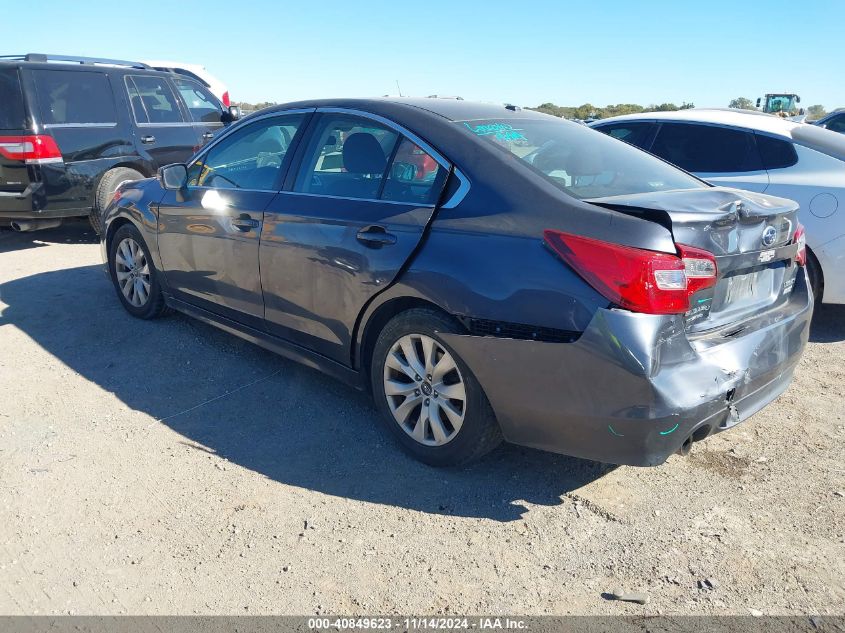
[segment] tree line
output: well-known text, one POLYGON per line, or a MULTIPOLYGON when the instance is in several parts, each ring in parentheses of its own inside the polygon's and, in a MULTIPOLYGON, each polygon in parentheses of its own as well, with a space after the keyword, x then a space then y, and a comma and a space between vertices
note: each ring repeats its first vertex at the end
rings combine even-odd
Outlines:
MULTIPOLYGON (((644 112, 665 111, 674 111, 694 108, 695 104, 684 102, 680 106, 673 103, 652 104, 647 106, 643 106, 636 104, 617 104, 600 107, 587 103, 580 106, 559 106, 550 102, 529 109, 564 118, 584 120, 589 118, 600 119, 627 114, 635 114, 644 112)), ((248 102, 234 102, 233 105, 239 106, 243 111, 250 112, 277 105, 277 102, 267 101, 253 104, 248 102)), ((750 99, 743 97, 739 97, 730 101, 728 108, 756 110, 755 103, 750 99)), ((806 108, 807 118, 813 120, 822 117, 827 113, 822 105, 812 105, 806 108)))

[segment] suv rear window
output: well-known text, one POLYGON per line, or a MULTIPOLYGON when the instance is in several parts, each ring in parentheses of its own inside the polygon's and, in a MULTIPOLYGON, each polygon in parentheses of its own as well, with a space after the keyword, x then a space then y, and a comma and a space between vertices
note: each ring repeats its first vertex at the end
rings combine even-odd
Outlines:
POLYGON ((13 68, 0 69, 0 129, 21 131, 27 128, 23 97, 17 70, 13 68))
POLYGON ((42 120, 45 126, 91 124, 116 125, 116 113, 113 96, 108 79, 105 74, 96 72, 49 70, 34 70, 33 72, 42 120))
POLYGON ((701 181, 633 146, 579 124, 558 120, 507 119, 463 121, 456 123, 480 138, 518 158, 568 194, 583 199, 678 189, 690 189, 707 187, 701 181))

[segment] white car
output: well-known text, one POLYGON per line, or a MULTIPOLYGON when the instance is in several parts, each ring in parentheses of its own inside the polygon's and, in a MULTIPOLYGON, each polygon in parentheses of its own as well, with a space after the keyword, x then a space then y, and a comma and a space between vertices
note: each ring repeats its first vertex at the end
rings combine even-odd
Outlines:
POLYGON ((754 111, 706 109, 692 109, 672 112, 656 112, 614 117, 593 123, 593 128, 646 150, 715 185, 739 188, 795 200, 800 204, 799 220, 805 226, 808 249, 808 271, 816 298, 826 303, 845 304, 845 136, 813 125, 794 122, 754 111))
POLYGON ((230 97, 226 85, 213 75, 207 71, 204 66, 196 64, 191 64, 175 61, 151 60, 145 60, 144 63, 152 67, 157 70, 171 72, 184 75, 199 81, 204 85, 228 108, 231 104, 230 97))

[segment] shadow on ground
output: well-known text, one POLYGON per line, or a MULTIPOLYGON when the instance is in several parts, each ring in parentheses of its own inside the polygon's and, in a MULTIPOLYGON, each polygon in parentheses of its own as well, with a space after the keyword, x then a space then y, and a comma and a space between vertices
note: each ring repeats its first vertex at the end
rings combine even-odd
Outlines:
MULTIPOLYGON (((383 430, 369 397, 317 372, 284 359, 192 319, 175 315, 151 322, 135 320, 121 308, 100 266, 87 266, 37 274, 0 285, 0 300, 7 305, 0 317, 0 337, 5 328, 15 326, 76 373, 114 395, 131 408, 149 414, 187 438, 186 443, 282 483, 347 498, 435 513, 509 521, 519 519, 526 510, 525 502, 550 505, 561 503, 561 496, 603 475, 608 469, 600 464, 507 445, 474 465, 461 469, 441 470, 427 467, 406 456, 383 430)), ((108 407, 92 401, 85 405, 92 415, 103 415, 108 407)))
POLYGON ((29 232, 16 232, 8 226, 0 227, 0 253, 35 248, 39 248, 54 244, 94 244, 98 242, 97 236, 87 219, 73 218, 64 221, 62 225, 56 228, 29 232))
POLYGON ((845 305, 817 305, 811 326, 810 335, 810 341, 814 342, 825 343, 837 342, 845 340, 845 305))

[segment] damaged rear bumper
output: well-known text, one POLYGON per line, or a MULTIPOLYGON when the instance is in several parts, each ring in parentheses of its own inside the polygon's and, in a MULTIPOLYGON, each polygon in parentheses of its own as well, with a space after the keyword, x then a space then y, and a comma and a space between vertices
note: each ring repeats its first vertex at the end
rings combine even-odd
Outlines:
POLYGON ((608 463, 647 466, 661 464, 691 437, 697 440, 734 426, 763 408, 787 388, 808 339, 813 304, 805 274, 799 274, 788 303, 744 323, 740 332, 715 332, 688 338, 681 317, 637 314, 621 310, 599 310, 579 339, 571 343, 552 343, 492 337, 441 334, 444 340, 467 362, 482 385, 508 442, 608 463))

